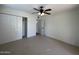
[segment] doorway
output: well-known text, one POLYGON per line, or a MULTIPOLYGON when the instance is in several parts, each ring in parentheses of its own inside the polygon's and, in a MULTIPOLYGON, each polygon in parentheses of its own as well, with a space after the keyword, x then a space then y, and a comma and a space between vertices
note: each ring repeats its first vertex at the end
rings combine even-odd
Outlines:
POLYGON ((27 17, 22 17, 22 36, 23 38, 27 38, 27 17))
POLYGON ((39 15, 36 20, 37 21, 36 26, 36 35, 41 35, 41 17, 39 15))
POLYGON ((45 36, 45 20, 40 17, 37 18, 36 31, 37 29, 36 35, 41 35, 45 36))

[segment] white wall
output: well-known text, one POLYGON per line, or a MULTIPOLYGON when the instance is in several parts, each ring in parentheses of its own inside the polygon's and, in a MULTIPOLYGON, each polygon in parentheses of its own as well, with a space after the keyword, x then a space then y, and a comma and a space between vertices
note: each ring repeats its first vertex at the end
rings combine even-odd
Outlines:
POLYGON ((19 39, 23 38, 22 37, 22 17, 27 17, 27 37, 35 36, 36 34, 36 17, 33 15, 26 12, 14 10, 13 9, 1 7, 0 9, 0 13, 5 13, 3 14, 0 14, 0 44, 12 41, 19 39), (8 13, 9 15, 7 15, 8 13), (5 14, 6 13, 6 16, 5 14), (11 14, 12 15, 10 15, 10 14, 11 14))
POLYGON ((67 11, 53 15, 42 17, 42 20, 45 20, 45 35, 50 37, 55 38, 57 39, 65 42, 73 45, 79 46, 79 25, 78 27, 79 23, 79 10, 74 10, 72 11, 67 11))

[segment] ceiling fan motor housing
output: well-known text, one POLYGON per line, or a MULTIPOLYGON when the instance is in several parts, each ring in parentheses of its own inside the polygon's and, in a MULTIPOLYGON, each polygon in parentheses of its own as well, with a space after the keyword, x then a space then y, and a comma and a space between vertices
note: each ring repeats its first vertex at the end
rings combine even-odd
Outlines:
POLYGON ((42 9, 40 9, 40 13, 42 14, 44 10, 42 9))

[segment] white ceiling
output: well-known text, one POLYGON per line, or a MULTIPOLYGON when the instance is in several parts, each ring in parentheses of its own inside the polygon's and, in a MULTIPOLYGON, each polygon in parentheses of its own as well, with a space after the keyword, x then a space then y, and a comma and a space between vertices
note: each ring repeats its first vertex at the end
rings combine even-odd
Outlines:
POLYGON ((1 5, 1 6, 14 9, 24 11, 31 13, 35 12, 36 11, 32 8, 37 8, 42 5, 43 7, 44 5, 45 9, 51 8, 52 10, 52 12, 59 12, 64 10, 68 10, 73 8, 77 5, 73 4, 5 4, 1 5))

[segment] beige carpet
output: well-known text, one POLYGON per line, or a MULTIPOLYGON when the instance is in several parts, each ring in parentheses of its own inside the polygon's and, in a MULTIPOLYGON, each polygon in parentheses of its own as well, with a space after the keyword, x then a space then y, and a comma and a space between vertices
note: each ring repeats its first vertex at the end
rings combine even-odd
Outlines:
POLYGON ((12 42, 1 45, 0 46, 0 54, 19 54, 23 55, 21 54, 30 55, 68 55, 75 54, 79 54, 79 48, 77 47, 75 47, 71 45, 69 45, 60 41, 57 41, 57 40, 46 37, 40 36, 36 36, 38 37, 34 37, 26 39, 19 40, 12 42))

